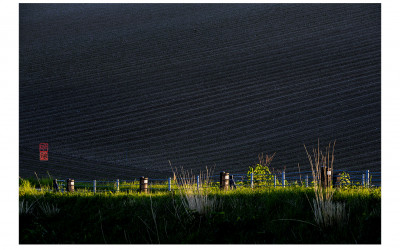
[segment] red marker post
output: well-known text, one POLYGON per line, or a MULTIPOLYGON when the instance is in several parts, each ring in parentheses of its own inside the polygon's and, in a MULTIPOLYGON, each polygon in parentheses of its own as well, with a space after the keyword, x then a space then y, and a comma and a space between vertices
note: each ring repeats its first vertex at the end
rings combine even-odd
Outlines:
POLYGON ((48 161, 48 143, 40 143, 39 145, 40 161, 48 161))

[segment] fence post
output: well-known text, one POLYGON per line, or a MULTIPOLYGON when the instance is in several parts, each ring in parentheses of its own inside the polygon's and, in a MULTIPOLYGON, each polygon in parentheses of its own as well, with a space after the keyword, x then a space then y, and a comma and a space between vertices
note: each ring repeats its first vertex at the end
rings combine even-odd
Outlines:
POLYGON ((254 177, 252 172, 251 174, 251 188, 255 187, 254 186, 254 177))
POLYGON ((225 182, 223 182, 225 174, 225 172, 223 171, 221 172, 220 173, 220 180, 219 178, 220 185, 220 189, 223 189, 223 183, 225 182))
POLYGON ((308 175, 306 175, 306 186, 308 189, 308 175))
POLYGON ((276 175, 274 175, 274 188, 276 188, 276 175))
POLYGON ((365 174, 362 174, 362 186, 365 187, 365 174))
POLYGON ((369 170, 366 170, 366 187, 369 187, 370 186, 369 179, 369 170))
POLYGON ((320 179, 322 188, 326 188, 327 186, 327 167, 323 166, 321 166, 320 171, 320 179))
POLYGON ((224 190, 229 190, 229 184, 230 178, 229 177, 229 173, 225 173, 224 186, 224 190))
POLYGON ((93 180, 93 193, 96 193, 96 180, 93 180))
POLYGON ((117 179, 116 182, 116 192, 119 192, 119 179, 117 179))
POLYGON ((148 178, 146 177, 142 177, 144 176, 140 177, 140 192, 147 193, 148 191, 148 178))
POLYGON ((229 173, 227 173, 223 171, 224 172, 220 172, 220 189, 223 190, 228 190, 229 188, 229 173))
POLYGON ((199 184, 200 180, 199 182, 199 176, 197 176, 197 189, 199 192, 199 184))
POLYGON ((66 191, 69 192, 74 192, 74 180, 72 179, 67 179, 67 187, 66 191))
POLYGON ((285 187, 285 171, 283 171, 282 174, 282 187, 285 187))
POLYGON ((230 175, 229 178, 229 189, 233 189, 231 188, 236 189, 237 188, 236 184, 234 180, 234 176, 232 175, 230 175))
POLYGON ((326 170, 327 168, 326 173, 327 180, 326 182, 328 187, 332 187, 332 184, 333 180, 332 182, 333 173, 332 169, 327 167, 326 170))
POLYGON ((168 191, 171 191, 171 177, 169 177, 168 180, 168 191))
POLYGON ((58 192, 59 191, 58 182, 57 184, 57 179, 54 179, 53 182, 53 188, 55 192, 58 192))

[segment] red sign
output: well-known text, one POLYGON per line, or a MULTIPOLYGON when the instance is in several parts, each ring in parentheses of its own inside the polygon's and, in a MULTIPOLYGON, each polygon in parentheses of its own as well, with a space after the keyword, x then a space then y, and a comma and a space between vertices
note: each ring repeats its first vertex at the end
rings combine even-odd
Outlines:
POLYGON ((39 146, 40 157, 40 161, 48 161, 48 143, 40 143, 39 146))

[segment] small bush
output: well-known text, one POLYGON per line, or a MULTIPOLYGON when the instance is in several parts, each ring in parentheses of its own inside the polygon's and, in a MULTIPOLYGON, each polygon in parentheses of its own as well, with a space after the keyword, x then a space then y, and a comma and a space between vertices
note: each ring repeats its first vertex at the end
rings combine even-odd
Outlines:
POLYGON ((254 187, 255 186, 273 186, 274 184, 274 178, 270 170, 269 171, 269 166, 273 159, 275 155, 275 152, 270 158, 267 153, 264 158, 263 154, 259 155, 259 163, 254 166, 250 166, 247 174, 249 179, 251 178, 251 174, 253 174, 254 187))
POLYGON ((351 186, 350 174, 346 173, 347 172, 343 172, 338 176, 340 176, 340 180, 339 185, 340 187, 347 188, 351 186))
POLYGON ((20 182, 19 191, 20 195, 29 194, 31 194, 37 192, 34 186, 30 181, 20 178, 20 182))

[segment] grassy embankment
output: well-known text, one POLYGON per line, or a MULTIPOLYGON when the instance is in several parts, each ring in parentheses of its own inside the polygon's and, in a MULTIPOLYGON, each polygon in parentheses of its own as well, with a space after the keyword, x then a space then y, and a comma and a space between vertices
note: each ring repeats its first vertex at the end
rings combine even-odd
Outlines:
MULTIPOLYGON (((50 191, 38 191, 33 188, 33 183, 21 180, 20 189, 20 243, 114 243, 118 244, 161 243, 203 243, 207 244, 222 243, 270 243, 274 244, 287 243, 374 243, 379 244, 381 240, 381 195, 380 188, 352 188, 331 190, 331 201, 335 205, 329 210, 328 219, 321 221, 318 209, 315 205, 316 199, 316 191, 313 187, 259 188, 254 189, 246 188, 237 190, 223 191, 216 189, 203 189, 197 191, 195 185, 188 184, 185 189, 172 192, 160 192, 148 194, 132 193, 99 193, 95 194, 91 192, 57 193, 50 191)), ((47 180, 48 185, 52 182, 47 180)))

